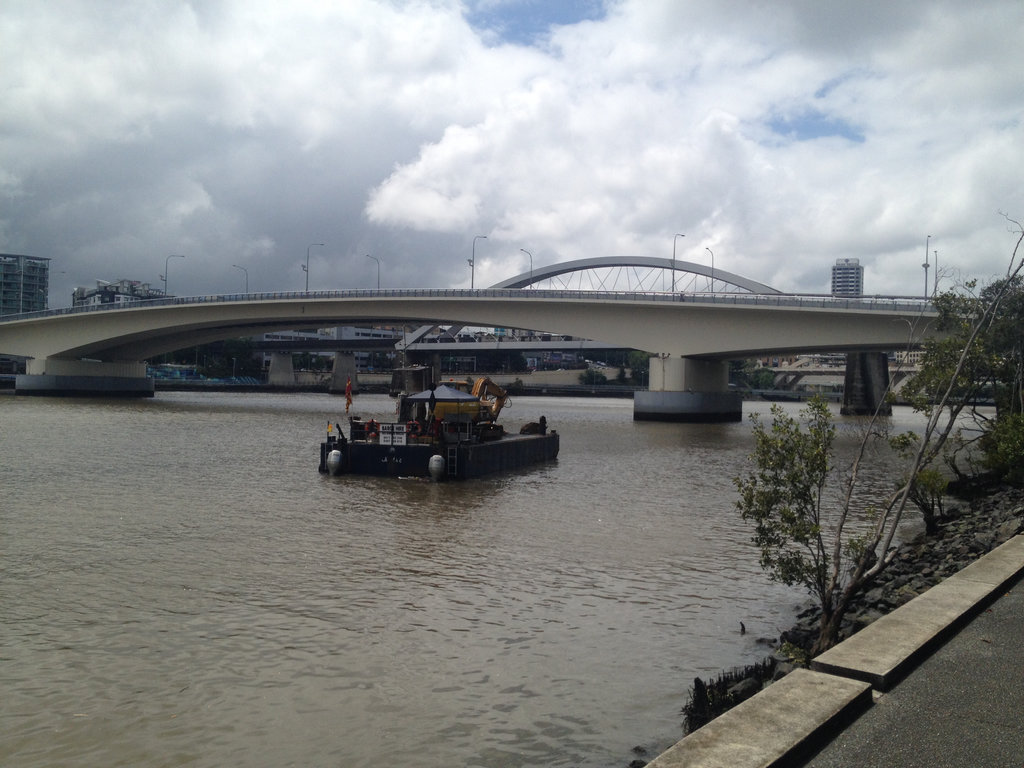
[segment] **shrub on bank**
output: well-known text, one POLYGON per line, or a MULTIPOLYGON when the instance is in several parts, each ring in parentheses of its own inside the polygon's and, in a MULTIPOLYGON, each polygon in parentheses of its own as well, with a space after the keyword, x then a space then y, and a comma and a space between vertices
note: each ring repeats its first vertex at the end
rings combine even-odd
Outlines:
MULTIPOLYGON (((952 504, 938 523, 935 534, 926 533, 900 546, 889 568, 882 572, 870 588, 852 601, 838 639, 845 639, 884 615, 899 607, 1016 535, 1024 533, 1024 489, 1001 484, 980 495, 977 487, 969 487, 970 500, 952 504)), ((796 623, 777 638, 778 649, 761 663, 724 672, 712 680, 696 680, 682 709, 684 733, 690 733, 755 693, 796 666, 809 664, 810 651, 820 621, 820 612, 813 606, 801 612, 796 623)))

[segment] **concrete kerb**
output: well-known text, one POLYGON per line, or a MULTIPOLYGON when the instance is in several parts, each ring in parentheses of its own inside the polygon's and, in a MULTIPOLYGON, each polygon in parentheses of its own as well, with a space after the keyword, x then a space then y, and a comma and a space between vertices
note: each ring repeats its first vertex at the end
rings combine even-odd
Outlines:
POLYGON ((880 691, 888 690, 924 657, 958 630, 989 603, 1005 586, 1024 572, 1024 536, 1016 536, 973 563, 814 659, 810 667, 817 671, 867 681, 880 691))
POLYGON ((873 623, 812 661, 811 670, 798 669, 676 743, 648 764, 648 768, 763 768, 797 764, 859 715, 872 701, 872 687, 886 691, 913 667, 998 597, 1008 586, 1024 575, 1024 535, 1018 535, 921 595, 873 623))
POLYGON ((802 669, 798 669, 684 738, 649 764, 647 768, 678 768, 694 766, 705 768, 745 768, 749 766, 774 766, 810 755, 827 740, 837 728, 851 720, 871 703, 871 687, 866 683, 802 669))

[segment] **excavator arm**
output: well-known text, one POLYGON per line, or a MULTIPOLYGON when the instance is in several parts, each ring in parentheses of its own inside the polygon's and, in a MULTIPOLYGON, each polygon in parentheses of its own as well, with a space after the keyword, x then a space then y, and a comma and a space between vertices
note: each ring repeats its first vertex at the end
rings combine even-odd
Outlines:
POLYGON ((507 392, 488 377, 477 378, 473 387, 472 394, 480 399, 482 405, 488 413, 492 421, 496 421, 503 408, 510 403, 507 392))

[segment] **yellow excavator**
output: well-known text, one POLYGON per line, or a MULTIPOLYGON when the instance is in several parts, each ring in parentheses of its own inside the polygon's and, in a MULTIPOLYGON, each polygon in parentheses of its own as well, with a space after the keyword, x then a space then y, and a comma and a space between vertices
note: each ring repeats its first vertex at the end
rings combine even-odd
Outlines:
MULTIPOLYGON (((506 391, 488 377, 481 377, 474 380, 450 380, 445 383, 449 386, 471 394, 479 399, 479 411, 471 417, 475 424, 495 423, 504 407, 510 405, 510 400, 506 391)), ((442 404, 438 403, 438 409, 442 404)))
POLYGON ((486 420, 496 421, 501 411, 509 402, 507 392, 488 377, 482 377, 476 379, 472 389, 472 394, 480 399, 482 410, 486 412, 486 420))

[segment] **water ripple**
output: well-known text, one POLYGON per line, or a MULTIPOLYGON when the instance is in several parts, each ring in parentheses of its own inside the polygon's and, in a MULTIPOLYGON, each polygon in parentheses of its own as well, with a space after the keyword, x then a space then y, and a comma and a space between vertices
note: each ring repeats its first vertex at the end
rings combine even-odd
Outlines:
MULTIPOLYGON (((163 395, 146 403, 46 400, 0 396, 0 476, 5 492, 0 509, 0 581, 4 610, 0 625, 0 763, 11 766, 172 765, 377 765, 567 766, 620 764, 634 743, 674 740, 683 696, 694 676, 756 657, 755 636, 777 634, 802 597, 767 581, 734 510, 732 480, 747 459, 749 427, 634 423, 628 401, 516 399, 513 417, 527 422, 543 412, 563 438, 558 462, 502 478, 447 484, 318 476, 315 452, 326 419, 337 419, 338 401, 324 395, 163 395), (60 435, 61 463, 55 464, 53 435, 60 435)), ((388 397, 357 397, 361 415, 387 418, 394 408, 388 397)))

